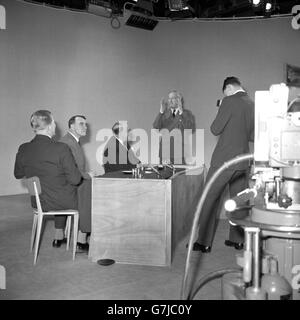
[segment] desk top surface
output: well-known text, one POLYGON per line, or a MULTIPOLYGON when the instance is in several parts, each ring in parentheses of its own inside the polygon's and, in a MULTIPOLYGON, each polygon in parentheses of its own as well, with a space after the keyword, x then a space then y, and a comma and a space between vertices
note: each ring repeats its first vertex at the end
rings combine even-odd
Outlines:
MULTIPOLYGON (((172 177, 173 173, 171 169, 167 168, 163 169, 158 169, 159 175, 153 171, 151 170, 146 170, 143 174, 141 179, 152 179, 157 180, 161 179, 166 180, 172 177)), ((114 178, 121 179, 119 178, 130 179, 138 179, 133 177, 132 172, 128 170, 120 170, 118 171, 114 171, 108 172, 103 175, 94 177, 97 178, 114 178)), ((181 169, 177 168, 175 173, 181 172, 186 170, 181 168, 179 168, 181 169)))

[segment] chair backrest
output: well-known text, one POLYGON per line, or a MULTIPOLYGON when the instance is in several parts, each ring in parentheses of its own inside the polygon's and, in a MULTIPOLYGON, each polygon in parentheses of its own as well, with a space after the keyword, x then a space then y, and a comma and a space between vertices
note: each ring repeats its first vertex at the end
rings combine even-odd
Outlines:
POLYGON ((29 193, 31 196, 35 196, 37 207, 37 208, 39 212, 42 212, 42 210, 39 195, 41 192, 41 187, 39 178, 36 176, 33 177, 25 179, 25 183, 29 193))

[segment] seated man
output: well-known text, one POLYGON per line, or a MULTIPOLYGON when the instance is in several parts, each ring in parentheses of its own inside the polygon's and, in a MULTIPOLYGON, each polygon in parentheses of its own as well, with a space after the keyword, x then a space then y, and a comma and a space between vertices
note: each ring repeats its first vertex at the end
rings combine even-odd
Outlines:
POLYGON ((137 164, 141 162, 139 160, 136 156, 130 145, 128 138, 130 131, 127 127, 127 121, 121 121, 114 124, 112 128, 113 136, 109 140, 105 148, 103 161, 105 173, 114 171, 125 170, 130 170, 136 167, 137 164))
POLYGON ((82 182, 78 188, 78 209, 80 217, 79 222, 79 227, 77 248, 77 252, 88 252, 89 246, 87 242, 87 236, 91 231, 91 177, 93 177, 92 173, 86 171, 86 162, 84 153, 80 143, 80 138, 86 136, 87 132, 87 126, 86 117, 82 115, 75 115, 70 118, 68 122, 69 131, 66 135, 62 137, 60 141, 67 144, 71 150, 78 168, 81 173, 82 177, 82 182))
MULTIPOLYGON (((30 122, 32 127, 36 135, 30 142, 25 143, 20 146, 15 161, 14 174, 17 179, 28 178, 35 176, 39 177, 41 185, 42 192, 40 196, 42 209, 45 211, 71 209, 77 209, 77 186, 81 183, 82 177, 80 172, 77 167, 73 156, 69 148, 66 144, 52 140, 52 138, 55 134, 56 125, 53 117, 50 111, 44 110, 38 110, 31 115, 30 122)), ((64 238, 65 216, 55 216, 55 234, 53 243, 60 244, 67 241, 64 238)), ((36 208, 35 198, 31 197, 32 206, 36 208)))

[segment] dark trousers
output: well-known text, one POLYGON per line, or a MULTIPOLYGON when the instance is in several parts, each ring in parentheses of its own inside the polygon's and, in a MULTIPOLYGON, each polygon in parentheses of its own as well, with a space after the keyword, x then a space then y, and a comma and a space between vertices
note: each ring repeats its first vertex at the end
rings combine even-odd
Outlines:
MULTIPOLYGON (((79 230, 82 232, 86 233, 91 232, 91 180, 89 179, 84 179, 82 183, 80 185, 77 190, 78 200, 79 222, 79 230)), ((64 229, 66 224, 66 216, 55 216, 55 228, 58 229, 64 229)))
POLYGON ((92 179, 85 179, 82 184, 78 187, 78 200, 79 222, 79 230, 82 232, 86 233, 90 233, 91 231, 91 183, 92 179))
MULTIPOLYGON (((206 198, 200 215, 198 237, 197 242, 205 246, 211 246, 214 238, 217 227, 219 217, 222 203, 221 202, 223 192, 227 185, 229 186, 229 192, 231 198, 235 196, 240 192, 248 187, 249 170, 234 170, 226 169, 214 182, 206 198)), ((238 226, 234 226, 230 225, 229 240, 238 243, 244 243, 244 233, 242 228, 238 226)), ((240 210, 235 212, 235 217, 239 218, 243 218, 247 216, 249 210, 240 210)), ((215 167, 210 167, 206 180, 208 182, 212 175, 219 169, 215 167)))

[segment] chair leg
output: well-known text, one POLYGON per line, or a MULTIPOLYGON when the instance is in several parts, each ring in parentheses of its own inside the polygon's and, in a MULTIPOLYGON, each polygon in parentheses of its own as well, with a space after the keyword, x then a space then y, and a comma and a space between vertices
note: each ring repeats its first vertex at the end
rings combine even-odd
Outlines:
POLYGON ((78 229, 79 220, 79 216, 80 215, 76 214, 74 216, 74 224, 73 231, 74 235, 73 240, 73 260, 75 260, 76 249, 77 245, 78 229))
POLYGON ((68 219, 67 219, 65 228, 64 229, 64 238, 68 237, 67 236, 68 230, 68 219))
POLYGON ((68 215, 70 216, 67 217, 66 230, 67 242, 66 250, 69 250, 70 240, 71 223, 72 216, 68 215))
POLYGON ((30 248, 30 252, 34 251, 33 250, 33 247, 36 233, 37 221, 38 217, 37 214, 34 214, 33 219, 32 231, 31 236, 30 248))
POLYGON ((37 226, 36 238, 35 242, 34 257, 34 265, 36 264, 37 258, 39 247, 40 238, 41 234, 42 227, 43 217, 38 217, 37 226))

